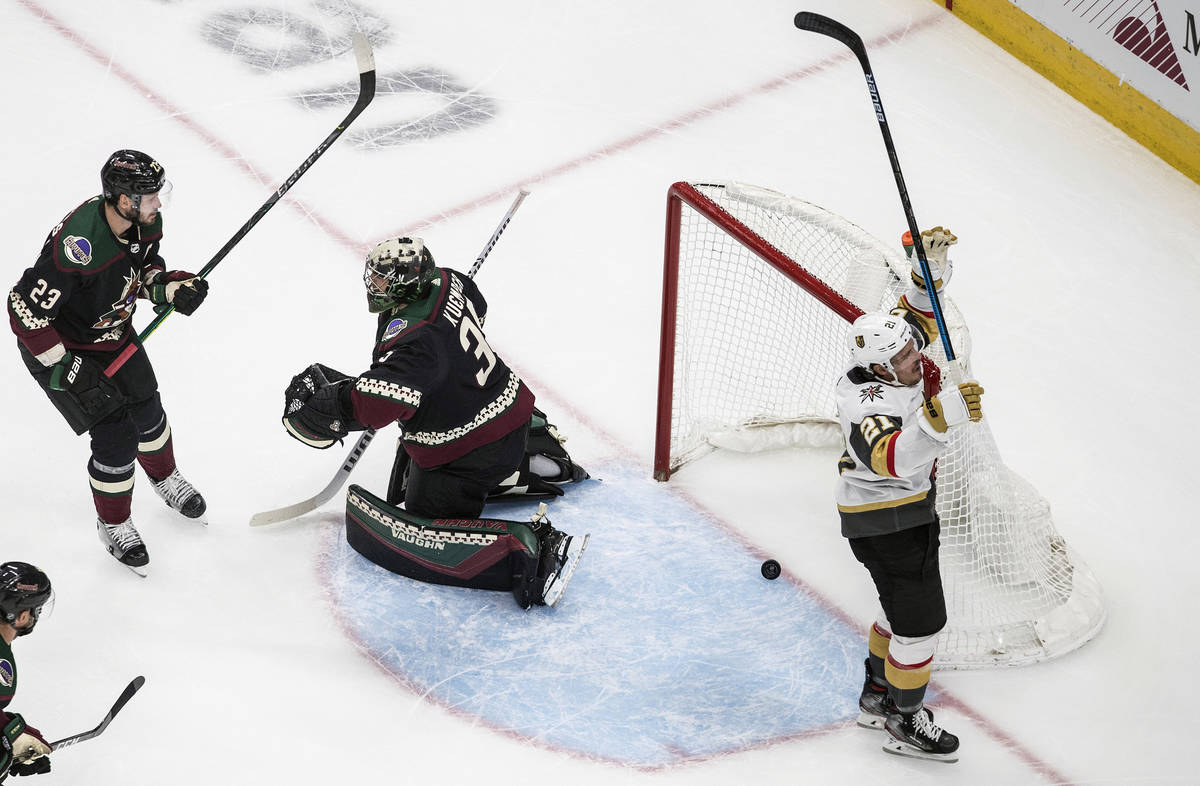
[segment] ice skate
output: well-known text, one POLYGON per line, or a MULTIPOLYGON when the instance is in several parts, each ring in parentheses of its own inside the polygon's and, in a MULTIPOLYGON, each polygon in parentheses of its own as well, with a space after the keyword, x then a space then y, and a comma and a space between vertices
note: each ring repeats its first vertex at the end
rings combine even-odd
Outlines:
POLYGON ((874 729, 883 729, 888 712, 891 707, 886 686, 880 686, 873 681, 868 658, 864 663, 866 674, 859 700, 860 713, 856 722, 860 727, 874 729))
POLYGON ((206 502, 190 483, 175 468, 170 475, 160 481, 152 481, 153 486, 160 497, 173 509, 190 519, 199 519, 201 523, 208 524, 203 517, 206 510, 206 502))
POLYGON ((543 578, 539 596, 541 604, 552 607, 560 600, 575 570, 591 535, 585 535, 579 539, 553 528, 545 515, 546 505, 542 503, 533 518, 533 525, 537 531, 544 527, 544 533, 540 537, 540 552, 538 576, 543 578))
POLYGON ((118 524, 110 524, 98 518, 97 529, 99 537, 109 553, 118 561, 140 576, 146 577, 149 560, 148 551, 129 518, 118 524))
POLYGON ((942 729, 933 722, 932 715, 927 709, 923 708, 912 714, 891 711, 884 722, 887 735, 882 748, 887 752, 910 757, 952 763, 958 761, 959 740, 956 736, 942 729))

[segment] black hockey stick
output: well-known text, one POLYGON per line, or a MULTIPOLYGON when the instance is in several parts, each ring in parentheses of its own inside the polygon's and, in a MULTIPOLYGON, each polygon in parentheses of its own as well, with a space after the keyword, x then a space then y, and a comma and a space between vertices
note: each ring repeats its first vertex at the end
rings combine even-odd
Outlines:
POLYGON ((890 161, 911 236, 915 240, 914 244, 921 272, 932 306, 936 322, 948 361, 954 361, 956 357, 946 325, 940 303, 914 214, 877 86, 873 75, 864 44, 860 36, 848 27, 828 17, 812 12, 799 12, 793 20, 797 28, 828 36, 841 42, 853 52, 861 64, 890 161))
POLYGON ((101 734, 111 722, 116 715, 144 684, 146 679, 142 676, 136 676, 124 690, 99 725, 89 731, 83 732, 49 744, 52 751, 57 751, 80 742, 89 740, 101 734))
MULTIPOLYGON (((326 487, 316 495, 306 500, 277 509, 254 514, 249 521, 250 526, 258 526, 290 520, 318 508, 336 495, 376 434, 376 429, 367 429, 362 434, 339 469, 326 487)), ((515 213, 529 193, 523 187, 466 275, 473 279, 515 213)))
MULTIPOLYGON (((351 37, 359 71, 359 90, 356 102, 350 111, 341 122, 229 240, 199 272, 197 276, 204 279, 274 206, 342 134, 373 100, 376 86, 376 76, 373 52, 370 43, 362 33, 356 32, 351 37)), ((139 341, 130 343, 104 371, 105 376, 112 377, 137 350, 139 343, 145 341, 175 309, 168 303, 148 325, 138 336, 139 341)))

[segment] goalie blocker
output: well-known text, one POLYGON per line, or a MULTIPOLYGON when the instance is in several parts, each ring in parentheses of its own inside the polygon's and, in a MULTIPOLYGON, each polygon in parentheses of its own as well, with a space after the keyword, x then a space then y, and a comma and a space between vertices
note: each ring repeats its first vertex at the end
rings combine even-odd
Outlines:
POLYGON ((546 517, 543 503, 529 522, 489 519, 432 519, 413 515, 376 497, 358 485, 351 485, 347 493, 346 534, 348 544, 370 561, 390 571, 423 582, 488 590, 511 591, 518 604, 526 610, 534 605, 554 606, 560 600, 590 537, 575 538, 555 529, 546 517))

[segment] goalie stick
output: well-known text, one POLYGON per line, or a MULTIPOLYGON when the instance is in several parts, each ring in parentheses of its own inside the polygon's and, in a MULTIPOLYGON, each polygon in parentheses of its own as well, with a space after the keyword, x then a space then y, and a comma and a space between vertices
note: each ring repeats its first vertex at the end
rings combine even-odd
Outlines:
POLYGON ((144 676, 137 676, 129 684, 120 695, 112 707, 102 720, 99 725, 89 731, 84 732, 53 742, 49 746, 53 752, 83 741, 89 740, 101 734, 125 705, 144 684, 145 680, 144 676))
MULTIPOLYGON (((376 79, 374 56, 370 43, 362 33, 356 32, 351 36, 359 73, 359 90, 356 102, 350 111, 341 122, 229 240, 197 274, 198 278, 205 278, 293 186, 366 108, 375 97, 376 79)), ((174 306, 165 303, 165 308, 155 310, 157 315, 138 336, 138 341, 130 343, 112 362, 104 371, 105 376, 111 378, 136 352, 140 343, 145 341, 174 310, 174 306)))
POLYGON ((928 293, 947 360, 953 369, 958 369, 956 357, 945 322, 933 276, 930 269, 903 176, 895 147, 864 44, 860 36, 848 27, 828 17, 812 12, 799 12, 793 20, 797 28, 831 37, 847 46, 855 55, 861 65, 890 161, 911 236, 917 240, 914 244, 922 276, 928 293))
MULTIPOLYGON (((346 481, 365 450, 376 434, 376 429, 367 429, 362 434, 335 475, 323 490, 309 499, 277 509, 254 514, 249 521, 249 526, 260 526, 290 520, 317 509, 335 496, 346 481)), ((522 188, 466 275, 473 279, 520 205, 529 194, 528 190, 522 188)))

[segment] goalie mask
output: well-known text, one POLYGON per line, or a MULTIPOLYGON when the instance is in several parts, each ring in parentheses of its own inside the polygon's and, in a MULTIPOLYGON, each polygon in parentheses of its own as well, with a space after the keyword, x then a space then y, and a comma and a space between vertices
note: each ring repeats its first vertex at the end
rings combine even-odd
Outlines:
POLYGON ((437 271, 431 254, 420 238, 399 237, 386 240, 378 244, 367 256, 364 275, 369 310, 373 313, 379 313, 393 307, 421 300, 427 295, 437 271))
POLYGON ((53 593, 51 584, 46 574, 34 566, 25 562, 10 561, 0 565, 0 618, 13 628, 22 611, 30 611, 30 620, 27 625, 16 629, 20 637, 32 632, 44 608, 53 606, 53 593))
POLYGON ((904 318, 890 313, 875 312, 864 314, 857 318, 851 326, 848 333, 850 353, 855 364, 868 370, 875 364, 883 366, 885 370, 895 378, 899 377, 892 363, 893 358, 904 349, 908 342, 914 338, 912 328, 904 318))

